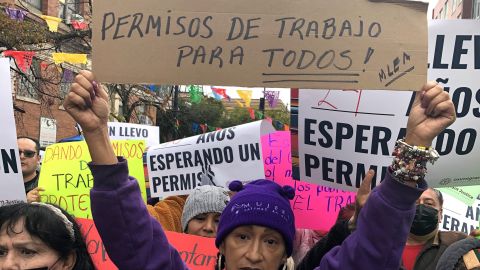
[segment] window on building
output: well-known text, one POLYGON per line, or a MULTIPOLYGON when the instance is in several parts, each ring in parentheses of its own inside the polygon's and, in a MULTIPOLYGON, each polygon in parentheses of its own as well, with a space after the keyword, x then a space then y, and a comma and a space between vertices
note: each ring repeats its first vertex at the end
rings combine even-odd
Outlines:
POLYGON ((39 10, 43 9, 42 8, 42 0, 24 0, 25 2, 39 10))
POLYGON ((36 77, 40 76, 40 61, 34 57, 31 67, 23 74, 19 74, 17 78, 16 91, 16 96, 21 97, 38 100, 39 94, 38 90, 40 86, 40 84, 36 77))
POLYGON ((473 17, 475 19, 480 19, 480 0, 474 0, 474 4, 473 17))
POLYGON ((72 19, 72 15, 75 14, 79 14, 80 12, 80 8, 79 1, 77 0, 65 0, 64 3, 60 2, 59 3, 59 18, 66 19, 72 19))

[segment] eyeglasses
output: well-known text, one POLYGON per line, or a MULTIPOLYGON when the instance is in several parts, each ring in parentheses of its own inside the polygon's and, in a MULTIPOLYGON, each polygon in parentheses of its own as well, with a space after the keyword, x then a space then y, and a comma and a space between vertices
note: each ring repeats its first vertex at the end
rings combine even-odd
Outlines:
POLYGON ((21 156, 23 152, 23 154, 26 158, 30 158, 34 157, 36 153, 35 151, 27 150, 21 151, 23 150, 19 150, 20 157, 21 156))

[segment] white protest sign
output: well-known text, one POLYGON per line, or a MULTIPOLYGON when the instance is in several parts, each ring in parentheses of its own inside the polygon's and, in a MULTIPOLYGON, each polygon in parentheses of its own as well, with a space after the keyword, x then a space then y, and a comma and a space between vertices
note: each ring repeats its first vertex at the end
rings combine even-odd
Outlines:
POLYGON ((474 229, 479 229, 480 205, 480 200, 476 199, 472 204, 466 204, 447 194, 443 193, 442 192, 444 200, 443 207, 443 212, 442 221, 439 227, 440 230, 455 231, 459 231, 468 234, 474 229))
POLYGON ((109 131, 109 135, 111 139, 119 140, 126 139, 145 140, 147 147, 160 144, 160 131, 158 126, 152 126, 136 124, 129 123, 113 122, 108 122, 109 131))
POLYGON ((264 120, 245 124, 166 143, 150 148, 147 153, 148 173, 152 197, 162 197, 172 195, 189 194, 194 188, 202 183, 207 184, 219 186, 226 186, 230 181, 235 180, 247 181, 265 178, 262 155, 261 136, 273 132, 273 128, 269 122, 264 120))
POLYGON ((0 100, 2 105, 3 111, 0 115, 0 123, 2 123, 2 127, 0 130, 0 206, 26 200, 25 191, 23 183, 23 178, 20 163, 20 159, 18 153, 18 149, 16 139, 16 129, 13 112, 11 79, 9 58, 0 58, 0 100))
POLYGON ((41 117, 40 120, 40 135, 39 142, 41 147, 45 147, 50 145, 56 143, 56 130, 57 132, 56 120, 51 118, 41 117))
MULTIPOLYGON (((299 142, 300 174, 301 180, 353 191, 358 188, 367 170, 372 166, 377 169, 374 186, 381 180, 392 160, 391 154, 396 140, 405 136, 405 129, 414 92, 370 91, 361 90, 339 91, 330 90, 314 91, 301 89, 299 93, 299 142)), ((430 61, 429 79, 443 82, 445 88, 451 95, 456 107, 457 121, 443 132, 434 140, 433 145, 442 157, 433 166, 429 164, 428 181, 431 187, 449 186, 476 185, 480 183, 480 168, 478 164, 480 157, 480 144, 477 140, 477 135, 480 131, 478 123, 480 116, 480 91, 477 77, 480 69, 480 36, 474 36, 480 26, 480 22, 472 21, 432 21, 430 26, 429 63, 430 61)))

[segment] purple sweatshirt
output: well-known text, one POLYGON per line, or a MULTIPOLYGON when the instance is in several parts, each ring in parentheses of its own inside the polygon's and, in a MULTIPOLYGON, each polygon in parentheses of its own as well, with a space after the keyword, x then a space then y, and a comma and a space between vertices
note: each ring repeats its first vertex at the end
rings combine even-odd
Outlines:
MULTIPOLYGON (((173 270, 188 269, 182 260, 178 252, 169 244, 160 224, 150 216, 142 199, 140 190, 136 180, 128 175, 127 163, 123 158, 119 158, 119 163, 114 165, 101 165, 89 164, 91 170, 94 177, 94 186, 91 191, 91 207, 95 224, 111 259, 119 269, 133 270, 138 269, 173 270)), ((415 201, 425 189, 411 188, 396 181, 387 173, 382 185, 373 191, 367 203, 362 210, 357 225, 357 230, 346 239, 341 246, 335 248, 325 255, 317 269, 328 270, 391 269, 398 270, 401 256, 415 211, 415 201)), ((422 188, 427 186, 423 183, 422 188)))

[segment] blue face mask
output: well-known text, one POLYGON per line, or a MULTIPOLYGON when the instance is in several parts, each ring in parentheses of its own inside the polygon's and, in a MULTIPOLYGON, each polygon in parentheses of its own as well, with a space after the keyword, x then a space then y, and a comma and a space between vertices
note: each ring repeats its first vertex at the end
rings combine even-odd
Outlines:
POLYGON ((415 215, 410 231, 413 234, 419 236, 424 236, 432 232, 437 228, 438 224, 438 215, 439 211, 432 207, 422 204, 416 205, 416 211, 415 215))

